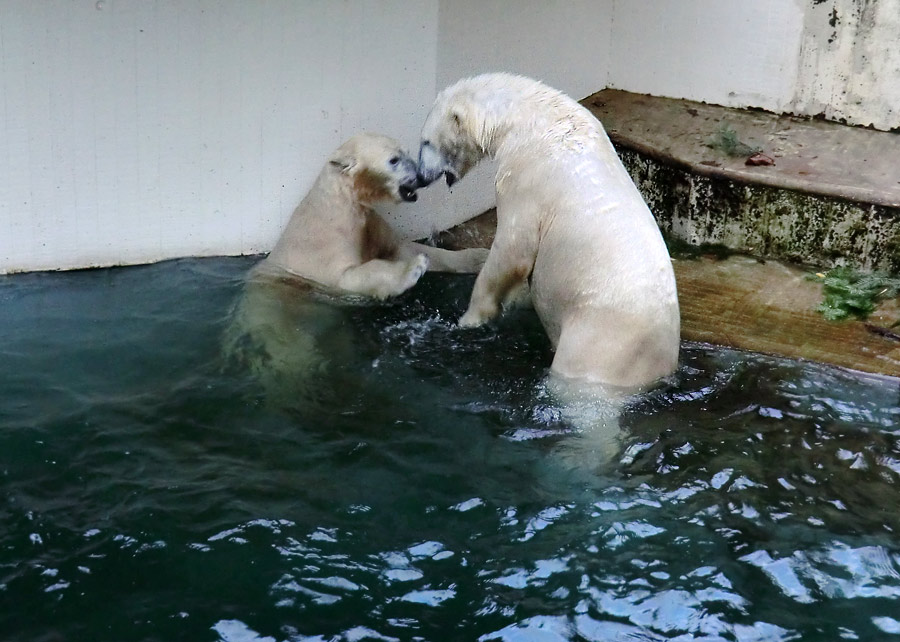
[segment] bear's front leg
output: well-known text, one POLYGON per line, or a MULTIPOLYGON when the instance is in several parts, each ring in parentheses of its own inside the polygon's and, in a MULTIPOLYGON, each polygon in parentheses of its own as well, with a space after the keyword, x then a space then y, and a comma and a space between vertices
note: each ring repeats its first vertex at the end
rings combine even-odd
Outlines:
POLYGON ((349 268, 343 272, 338 281, 338 287, 348 292, 383 299, 401 294, 413 286, 427 270, 429 262, 427 257, 423 253, 406 260, 394 261, 377 259, 349 268))
POLYGON ((503 303, 510 299, 513 292, 520 290, 527 280, 533 268, 537 251, 537 228, 533 223, 536 219, 531 216, 524 216, 525 212, 518 210, 515 215, 510 215, 506 209, 501 210, 501 204, 498 198, 498 225, 495 238, 486 261, 476 280, 467 310, 459 321, 459 327, 477 327, 496 317, 500 312, 503 303))
POLYGON ((496 317, 500 312, 503 303, 513 290, 518 290, 526 282, 532 268, 532 264, 521 263, 504 272, 500 272, 491 269, 490 255, 476 281, 467 311, 459 320, 459 327, 477 327, 496 317))
POLYGON ((495 300, 485 298, 484 300, 475 301, 471 300, 467 310, 458 322, 458 326, 462 328, 470 328, 480 326, 497 316, 499 312, 499 306, 495 300))
POLYGON ((406 242, 401 245, 398 251, 399 257, 404 259, 419 254, 423 254, 429 258, 429 271, 441 272, 478 274, 487 258, 489 250, 485 248, 472 248, 457 250, 449 250, 413 242, 406 242))

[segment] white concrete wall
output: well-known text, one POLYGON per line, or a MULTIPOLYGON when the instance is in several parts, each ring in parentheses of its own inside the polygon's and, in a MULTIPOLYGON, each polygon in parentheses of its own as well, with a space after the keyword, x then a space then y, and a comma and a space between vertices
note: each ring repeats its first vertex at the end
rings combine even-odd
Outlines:
POLYGON ((611 29, 614 4, 609 0, 528 0, 511 3, 507 0, 441 0, 439 14, 439 45, 437 59, 437 85, 439 89, 463 77, 490 71, 504 71, 523 74, 540 80, 577 98, 582 98, 605 87, 610 63, 611 29))
MULTIPOLYGON (((637 92, 830 117, 883 128, 900 127, 900 47, 900 0, 613 0, 48 0, 0 0, 0 272, 147 262, 176 256, 250 253, 270 250, 290 213, 320 169, 326 155, 352 133, 369 129, 394 136, 415 149, 419 130, 436 92, 460 77, 500 69, 530 75, 579 98, 608 86, 637 92)), ((388 217, 408 236, 420 237, 479 213, 493 204, 492 166, 488 163, 449 192, 440 184, 420 192, 420 203, 387 208, 388 217)))
POLYGON ((753 106, 781 112, 790 103, 797 76, 797 63, 803 27, 804 9, 798 0, 660 0, 614 0, 609 86, 639 93, 688 99, 735 107, 753 106))
POLYGON ((395 136, 411 146, 417 143, 419 127, 435 94, 438 1, 356 0, 345 2, 326 0, 0 0, 0 272, 147 262, 176 256, 250 253, 269 249, 296 203, 317 174, 326 155, 354 132, 371 129, 395 136))
POLYGON ((754 0, 613 0, 609 86, 639 93, 684 98, 737 107, 754 107, 809 116, 824 114, 826 118, 886 130, 900 127, 900 0, 754 0))

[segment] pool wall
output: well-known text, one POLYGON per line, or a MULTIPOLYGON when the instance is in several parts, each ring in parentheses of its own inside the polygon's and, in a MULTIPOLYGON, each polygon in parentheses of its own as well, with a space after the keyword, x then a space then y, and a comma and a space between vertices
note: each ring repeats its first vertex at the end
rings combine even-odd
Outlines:
MULTIPOLYGON (((396 137, 412 148, 435 91, 465 74, 506 69, 537 77, 579 98, 606 87, 727 105, 826 117, 887 130, 900 127, 900 54, 892 44, 900 14, 900 0, 861 4, 849 0, 765 1, 575 0, 568 2, 455 0, 326 2, 49 0, 0 4, 0 272, 75 268, 151 262, 172 257, 255 253, 270 250, 294 206, 318 173, 324 156, 352 133, 373 129, 396 137)), ((449 195, 443 188, 424 191, 418 204, 392 208, 386 213, 405 234, 416 238, 450 226, 492 206, 489 164, 449 195)))

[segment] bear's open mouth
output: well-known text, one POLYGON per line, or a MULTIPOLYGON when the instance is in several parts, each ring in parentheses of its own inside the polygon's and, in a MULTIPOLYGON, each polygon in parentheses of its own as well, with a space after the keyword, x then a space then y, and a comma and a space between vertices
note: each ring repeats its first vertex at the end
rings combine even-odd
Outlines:
POLYGON ((444 172, 445 178, 448 188, 452 187, 452 186, 458 179, 457 175, 448 170, 444 172))
POLYGON ((413 202, 417 200, 417 195, 415 189, 407 185, 400 185, 398 191, 400 196, 403 201, 408 202, 413 202))

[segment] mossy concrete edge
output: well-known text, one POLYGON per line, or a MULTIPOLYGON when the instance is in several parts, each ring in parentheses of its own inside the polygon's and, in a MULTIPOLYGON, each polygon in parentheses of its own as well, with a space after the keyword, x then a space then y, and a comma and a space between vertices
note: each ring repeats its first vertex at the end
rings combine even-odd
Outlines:
POLYGON ((823 267, 846 265, 866 269, 900 273, 900 209, 871 203, 865 203, 694 173, 630 148, 620 141, 617 151, 664 233, 691 244, 721 244, 734 250, 758 256, 823 267))

